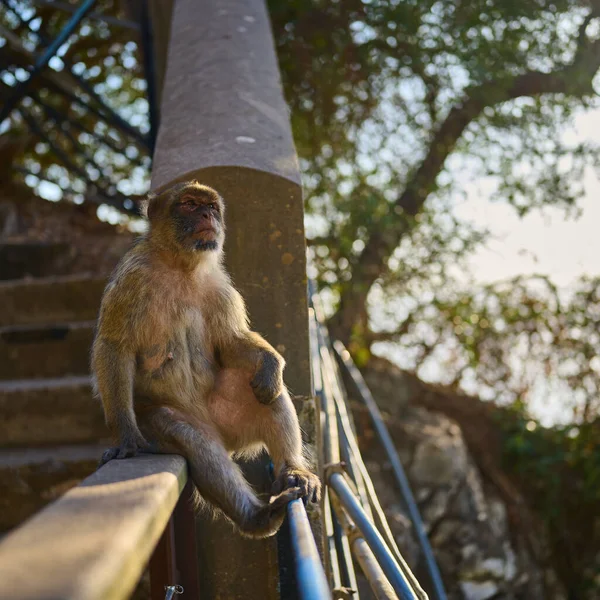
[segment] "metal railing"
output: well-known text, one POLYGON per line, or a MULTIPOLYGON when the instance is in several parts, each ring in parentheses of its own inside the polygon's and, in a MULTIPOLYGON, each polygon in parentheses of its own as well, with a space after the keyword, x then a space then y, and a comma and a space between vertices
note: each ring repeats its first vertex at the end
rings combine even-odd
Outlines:
MULTIPOLYGON (((312 369, 315 396, 319 399, 323 418, 322 442, 327 490, 324 509, 327 526, 327 547, 334 590, 349 588, 356 590, 356 578, 353 570, 352 555, 360 567, 377 599, 427 600, 427 595, 410 569, 398 548, 361 455, 347 404, 347 400, 333 348, 356 384, 371 415, 378 435, 392 464, 407 511, 413 523, 428 568, 433 596, 438 600, 447 600, 443 584, 418 510, 397 453, 376 404, 359 372, 344 347, 338 341, 332 346, 329 340, 319 295, 310 290, 310 321, 312 369)), ((358 599, 358 592, 354 592, 353 598, 358 599)))
MULTIPOLYGON (((33 5, 15 0, 0 0, 0 7, 19 24, 16 32, 4 27, 0 33, 6 38, 8 46, 21 61, 6 61, 0 68, 1 73, 14 73, 24 59, 32 62, 24 68, 27 75, 22 79, 13 77, 14 84, 7 79, 3 82, 5 98, 0 108, 0 125, 14 113, 18 113, 33 135, 48 146, 57 161, 97 193, 88 195, 88 200, 114 205, 125 212, 136 212, 132 201, 119 191, 116 179, 108 175, 96 159, 95 147, 87 147, 81 140, 81 133, 93 140, 96 147, 109 150, 127 157, 127 145, 132 142, 139 151, 139 155, 128 157, 130 164, 147 167, 155 144, 158 124, 158 111, 155 92, 154 61, 152 45, 152 25, 145 1, 140 4, 141 11, 134 22, 92 12, 97 0, 84 0, 77 6, 49 0, 36 0, 33 5), (141 128, 121 116, 97 90, 97 86, 89 81, 87 71, 81 72, 69 57, 69 43, 78 33, 82 23, 91 19, 104 21, 112 26, 130 29, 132 40, 139 38, 140 60, 143 64, 147 87, 149 133, 145 134, 141 128), (34 26, 41 18, 37 10, 37 6, 54 8, 56 13, 72 13, 56 36, 52 38, 45 33, 44 27, 34 26), (92 115, 104 127, 91 127, 80 118, 73 119, 72 108, 76 114, 92 115), (28 43, 34 40, 36 48, 32 51, 21 41, 21 31, 26 33, 28 43), (53 69, 51 60, 61 57, 64 69, 60 71, 53 69), (35 82, 47 89, 48 95, 35 89, 35 82), (51 99, 63 97, 65 109, 51 99), (100 173, 98 177, 90 177, 90 171, 100 173), (52 123, 52 129, 48 129, 47 123, 52 123), (30 103, 22 102, 29 97, 30 103)), ((24 175, 31 174, 24 166, 15 169, 24 175)))
POLYGON ((317 600, 330 598, 331 594, 326 576, 317 548, 305 509, 302 500, 295 500, 288 505, 288 516, 290 527, 290 534, 296 569, 296 577, 299 597, 304 600, 317 600))
POLYGON ((435 596, 439 600, 446 600, 446 594, 440 573, 417 505, 412 492, 411 488, 392 439, 386 426, 380 411, 362 375, 352 360, 349 353, 340 341, 335 341, 333 347, 354 383, 371 417, 375 431, 392 467, 395 479, 406 507, 422 551, 435 596))

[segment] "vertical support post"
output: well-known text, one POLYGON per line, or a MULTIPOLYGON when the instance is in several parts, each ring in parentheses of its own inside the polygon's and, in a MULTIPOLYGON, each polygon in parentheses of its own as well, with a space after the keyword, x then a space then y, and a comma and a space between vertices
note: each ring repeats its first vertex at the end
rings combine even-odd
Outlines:
POLYGON ((198 573, 196 540, 195 531, 195 514, 192 497, 194 492, 193 484, 188 480, 174 510, 173 517, 174 541, 177 572, 177 583, 182 586, 187 599, 196 600, 200 599, 200 589, 198 573))
POLYGON ((173 518, 171 517, 150 559, 150 574, 151 600, 164 600, 165 594, 165 587, 171 585, 175 585, 176 574, 175 551, 174 537, 173 518))
MULTIPOLYGON (((153 163, 152 188, 156 190, 178 181, 195 179, 218 190, 225 200, 228 235, 225 250, 227 268, 247 304, 253 328, 261 333, 286 359, 285 381, 294 395, 307 397, 311 394, 309 357, 306 266, 302 195, 299 169, 281 85, 265 0, 178 0, 173 6, 166 71, 161 100, 161 119, 153 163)), ((279 598, 278 552, 275 539, 257 541, 241 538, 227 522, 197 518, 197 542, 203 594, 213 597, 271 600, 279 598)), ((246 470, 257 491, 269 491, 267 463, 254 463, 246 470)))
POLYGON ((195 516, 192 499, 193 489, 192 483, 188 480, 179 498, 172 515, 150 559, 150 572, 151 600, 164 600, 167 586, 181 585, 187 598, 198 600, 200 596, 200 590, 196 557, 195 516))

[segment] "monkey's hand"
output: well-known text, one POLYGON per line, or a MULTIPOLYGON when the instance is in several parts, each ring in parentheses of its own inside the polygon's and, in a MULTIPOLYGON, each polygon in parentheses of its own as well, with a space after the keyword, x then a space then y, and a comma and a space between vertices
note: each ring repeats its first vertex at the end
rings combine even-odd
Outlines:
POLYGON ((120 459, 129 458, 137 455, 141 452, 151 452, 155 451, 152 446, 148 443, 139 430, 125 433, 119 436, 119 446, 110 448, 104 452, 98 466, 102 466, 113 459, 120 459))
POLYGON ((267 351, 262 352, 261 361, 250 384, 257 399, 263 404, 271 404, 280 396, 284 389, 283 374, 283 369, 284 361, 280 356, 267 351))

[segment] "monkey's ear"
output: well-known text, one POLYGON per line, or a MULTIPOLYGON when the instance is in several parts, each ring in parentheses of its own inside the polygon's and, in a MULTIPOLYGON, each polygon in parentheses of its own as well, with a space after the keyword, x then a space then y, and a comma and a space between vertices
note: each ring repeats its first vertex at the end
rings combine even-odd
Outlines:
POLYGON ((140 214, 146 218, 151 219, 153 215, 154 210, 152 210, 156 208, 156 203, 154 202, 156 198, 156 194, 148 193, 146 197, 140 201, 139 206, 140 214))

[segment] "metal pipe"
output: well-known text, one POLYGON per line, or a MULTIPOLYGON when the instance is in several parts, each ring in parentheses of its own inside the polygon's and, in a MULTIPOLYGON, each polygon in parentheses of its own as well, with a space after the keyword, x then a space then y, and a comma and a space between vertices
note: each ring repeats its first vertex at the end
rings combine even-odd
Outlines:
POLYGON ((373 514, 370 507, 369 498, 366 488, 363 473, 366 470, 363 463, 361 468, 362 458, 354 434, 352 430, 345 405, 345 401, 339 388, 335 373, 333 369, 333 361, 329 349, 324 347, 322 348, 323 360, 323 368, 324 374, 330 383, 331 392, 340 427, 338 427, 340 443, 343 450, 346 443, 347 456, 355 476, 354 481, 356 485, 359 497, 366 513, 369 519, 373 520, 373 514))
MULTIPOLYGON (((368 498, 375 517, 374 519, 370 511, 366 512, 368 518, 378 524, 378 528, 399 565, 404 575, 409 582, 416 596, 421 600, 427 600, 427 595, 410 569, 399 549, 378 498, 368 471, 363 461, 355 439, 352 437, 351 440, 355 447, 354 454, 358 470, 363 480, 368 498)), ((353 436, 352 432, 349 425, 349 416, 344 413, 344 418, 341 418, 342 425, 344 433, 348 436, 353 436)), ((338 410, 345 409, 342 398, 337 404, 338 410)))
MULTIPOLYGON (((309 327, 312 383, 312 390, 318 402, 319 414, 318 430, 322 456, 319 457, 322 463, 331 463, 331 439, 326 411, 328 405, 324 390, 319 349, 318 324, 312 306, 309 310, 309 327), (320 422, 323 416, 323 423, 320 422)), ((338 555, 338 547, 340 543, 334 526, 329 494, 325 487, 323 497, 323 514, 327 547, 326 561, 333 589, 337 589, 342 585, 341 570, 344 566, 338 555)))
POLYGON ((337 549, 338 546, 336 538, 336 533, 333 521, 333 513, 331 505, 331 497, 327 488, 325 487, 323 503, 323 513, 327 546, 329 561, 329 567, 330 579, 333 590, 342 586, 342 578, 340 566, 340 561, 337 549))
POLYGON ((446 600, 447 597, 443 583, 422 519, 407 478, 394 444, 377 405, 362 375, 353 362, 349 353, 340 341, 335 341, 334 346, 335 350, 356 385, 360 395, 368 410, 379 438, 391 463, 395 478, 406 505, 425 559, 429 574, 437 600, 446 600))
MULTIPOLYGON (((349 539, 348 551, 355 556, 373 592, 378 600, 399 600, 397 596, 371 551, 359 531, 352 522, 342 507, 338 498, 334 493, 332 496, 336 520, 344 533, 344 538, 347 543, 349 539)), ((352 565, 352 556, 350 555, 348 562, 352 565)))
POLYGON ((320 305, 316 304, 313 298, 313 305, 317 326, 316 330, 319 355, 319 367, 321 374, 323 390, 322 398, 322 407, 326 417, 324 457, 326 464, 340 462, 340 450, 336 410, 333 397, 332 388, 333 383, 325 369, 323 369, 323 363, 326 359, 328 350, 325 345, 321 323, 323 318, 320 305))
POLYGON ((351 543, 351 549, 364 574, 367 579, 375 597, 378 600, 398 600, 398 597, 377 561, 373 553, 362 536, 355 535, 351 543))
MULTIPOLYGON (((88 16, 89 19, 105 22, 107 24, 134 30, 139 31, 140 27, 138 23, 134 21, 125 19, 121 19, 96 12, 92 12, 88 16)), ((32 0, 32 3, 41 6, 48 6, 72 13, 77 9, 77 7, 67 2, 63 2, 56 0, 32 0)), ((32 18, 37 18, 37 14, 32 18)))
MULTIPOLYGON (((80 119, 70 117, 66 114, 60 111, 41 98, 39 94, 35 92, 30 92, 29 96, 48 113, 52 115, 70 128, 73 127, 86 134, 92 137, 100 144, 104 145, 115 153, 120 154, 124 153, 127 145, 121 147, 111 140, 84 126, 80 119)), ((129 159, 132 163, 145 166, 141 153, 137 158, 129 159)), ((88 106, 83 103, 85 109, 88 106)))
MULTIPOLYGON (((67 57, 63 57, 63 61, 73 79, 100 107, 103 113, 93 107, 82 102, 81 99, 71 97, 71 100, 82 105, 95 114, 101 119, 105 119, 131 137, 146 150, 151 150, 149 140, 136 128, 131 125, 111 108, 104 101, 94 90, 92 86, 85 80, 83 76, 77 75, 73 70, 73 65, 67 57)), ((28 26, 30 21, 37 17, 35 14, 27 20, 23 19, 17 8, 13 6, 10 0, 2 0, 2 3, 9 8, 19 21, 21 25, 28 26)), ((49 46, 52 42, 44 35, 40 32, 31 30, 28 32, 36 37, 45 46, 49 46)), ((27 85, 29 81, 35 74, 35 67, 30 73, 30 78, 23 83, 27 85)), ((62 93, 68 97, 67 91, 63 89, 62 93)), ((23 97, 26 91, 24 88, 21 93, 23 97)), ((15 86, 15 93, 19 87, 15 86)), ((87 15, 89 18, 93 13, 87 15)), ((70 22, 66 25, 69 26, 70 22)))
POLYGON ((299 597, 303 600, 331 600, 331 594, 310 526, 304 505, 301 500, 294 500, 288 504, 288 514, 292 544, 296 567, 296 578, 298 586, 299 597))
POLYGON ((341 473, 333 471, 329 477, 329 484, 336 494, 342 506, 348 513, 350 517, 361 532, 395 591, 401 600, 416 600, 416 596, 408 581, 382 537, 365 513, 341 473))
POLYGON ((159 115, 154 60, 153 25, 151 20, 147 3, 145 1, 141 3, 140 12, 143 63, 147 84, 147 99, 149 107, 149 121, 150 127, 149 138, 150 154, 153 155, 157 137, 159 124, 159 115))
POLYGON ((333 523, 337 548, 337 554, 341 557, 340 564, 341 586, 345 588, 353 591, 352 600, 359 600, 358 586, 352 558, 351 548, 349 540, 343 525, 339 521, 337 513, 333 510, 333 523))

